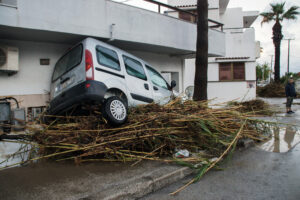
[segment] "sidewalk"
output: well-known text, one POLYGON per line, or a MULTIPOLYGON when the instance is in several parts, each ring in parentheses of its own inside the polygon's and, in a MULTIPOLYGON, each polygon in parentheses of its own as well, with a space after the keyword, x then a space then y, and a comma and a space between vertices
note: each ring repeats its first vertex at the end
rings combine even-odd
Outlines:
POLYGON ((75 166, 74 163, 64 163, 60 164, 54 163, 50 163, 34 164, 29 166, 13 168, 0 171, 0 200, 12 200, 16 199, 29 200, 35 199, 52 200, 63 199, 61 200, 96 199, 136 199, 177 181, 188 175, 192 172, 189 168, 177 166, 176 165, 157 162, 143 162, 133 167, 128 164, 118 163, 101 163, 85 164, 81 166, 75 166))

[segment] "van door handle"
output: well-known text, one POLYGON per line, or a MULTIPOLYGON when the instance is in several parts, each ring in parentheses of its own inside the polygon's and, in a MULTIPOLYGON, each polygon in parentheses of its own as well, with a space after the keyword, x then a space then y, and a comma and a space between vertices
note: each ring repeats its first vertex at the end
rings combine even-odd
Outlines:
POLYGON ((156 91, 158 91, 158 88, 155 86, 153 86, 153 89, 156 91))
POLYGON ((149 90, 149 86, 146 82, 144 85, 144 86, 146 90, 149 90))
POLYGON ((60 81, 60 84, 62 84, 71 79, 69 78, 71 77, 68 77, 60 81))

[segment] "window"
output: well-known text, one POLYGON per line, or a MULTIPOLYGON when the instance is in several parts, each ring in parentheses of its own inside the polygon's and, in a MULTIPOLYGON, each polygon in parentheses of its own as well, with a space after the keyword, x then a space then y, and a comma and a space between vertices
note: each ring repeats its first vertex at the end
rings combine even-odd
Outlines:
POLYGON ((27 113, 28 121, 34 121, 39 118, 42 113, 46 110, 46 107, 42 106, 43 107, 28 107, 27 113))
POLYGON ((147 78, 142 65, 139 61, 136 60, 126 56, 123 56, 125 67, 128 74, 135 77, 145 80, 147 80, 147 78))
MULTIPOLYGON (((195 16, 192 15, 187 13, 179 12, 179 18, 186 21, 192 22, 196 22, 196 20, 195 16)), ((186 10, 191 13, 197 14, 197 12, 193 10, 186 10)))
POLYGON ((161 87, 165 89, 169 89, 168 88, 167 82, 164 79, 157 71, 150 67, 146 65, 146 68, 150 76, 151 82, 155 85, 161 87))
POLYGON ((120 65, 118 56, 116 52, 107 48, 99 46, 97 46, 96 49, 97 55, 97 59, 99 64, 110 68, 116 70, 120 71, 120 65))
POLYGON ((78 45, 65 54, 64 56, 59 59, 55 66, 55 68, 53 74, 52 81, 54 81, 58 79, 58 78, 72 69, 76 66, 80 64, 82 59, 82 52, 83 50, 82 45, 78 45))
POLYGON ((245 63, 237 62, 235 63, 220 63, 219 66, 219 80, 222 81, 240 81, 245 80, 245 63))

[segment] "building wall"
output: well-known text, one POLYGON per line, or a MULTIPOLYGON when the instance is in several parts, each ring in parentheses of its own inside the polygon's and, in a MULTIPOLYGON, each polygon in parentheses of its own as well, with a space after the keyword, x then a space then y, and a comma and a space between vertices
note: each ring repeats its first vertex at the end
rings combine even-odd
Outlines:
POLYGON ((196 25, 187 22, 146 10, 108 0, 62 0, 23 0, 18 2, 17 9, 3 6, 0 6, 0 25, 4 25, 13 27, 26 28, 67 33, 95 37, 110 38, 111 25, 115 24, 113 37, 118 40, 155 45, 191 51, 195 50, 194 44, 196 40, 196 25), (164 35, 168 37, 160 37, 164 35))
POLYGON ((243 28, 244 24, 243 23, 243 12, 242 8, 227 8, 225 12, 226 13, 221 14, 220 17, 220 22, 224 24, 224 28, 243 28))
POLYGON ((256 98, 256 88, 248 88, 248 83, 245 81, 241 82, 212 82, 208 83, 208 99, 213 100, 212 103, 225 103, 229 101, 245 101, 252 100, 256 98))
POLYGON ((50 90, 50 82, 53 69, 55 63, 58 59, 70 46, 59 44, 42 43, 34 42, 23 41, 7 40, 0 40, 0 44, 5 45, 11 46, 19 48, 19 70, 16 74, 9 76, 6 74, 0 74, 0 96, 14 96, 19 100, 21 107, 36 107, 45 105, 48 100, 48 94, 50 90), (50 65, 40 65, 40 58, 50 58, 50 65))
POLYGON ((256 58, 257 54, 256 50, 257 50, 255 38, 255 30, 252 28, 247 28, 245 29, 230 29, 226 30, 226 52, 225 57, 249 57, 249 60, 254 61, 256 58))
MULTIPOLYGON (((245 81, 221 82, 219 80, 219 63, 215 62, 210 62, 208 65, 208 99, 214 99, 213 103, 222 103, 233 100, 241 101, 244 100, 251 100, 256 98, 256 90, 255 86, 256 76, 256 62, 252 61, 245 63, 245 81), (253 84, 254 88, 248 88, 249 83, 253 84)), ((184 66, 184 90, 189 86, 194 86, 195 64, 195 59, 186 59, 184 66)))

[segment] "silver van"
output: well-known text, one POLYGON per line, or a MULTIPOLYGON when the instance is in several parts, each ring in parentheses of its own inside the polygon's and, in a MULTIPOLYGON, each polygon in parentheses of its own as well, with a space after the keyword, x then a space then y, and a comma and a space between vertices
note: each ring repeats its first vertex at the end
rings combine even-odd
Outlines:
POLYGON ((172 89, 176 86, 176 82, 172 81, 170 86, 165 80, 159 72, 154 69, 150 64, 118 48, 92 38, 87 38, 73 47, 58 60, 55 66, 52 77, 50 97, 50 105, 49 110, 50 114, 60 114, 68 110, 74 106, 85 103, 92 104, 101 104, 102 113, 109 123, 116 125, 122 124, 127 120, 128 110, 128 106, 135 106, 141 104, 156 102, 154 103, 164 104, 168 102, 172 94, 172 89))

